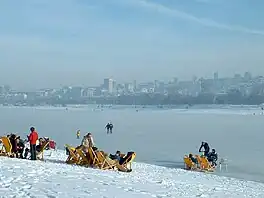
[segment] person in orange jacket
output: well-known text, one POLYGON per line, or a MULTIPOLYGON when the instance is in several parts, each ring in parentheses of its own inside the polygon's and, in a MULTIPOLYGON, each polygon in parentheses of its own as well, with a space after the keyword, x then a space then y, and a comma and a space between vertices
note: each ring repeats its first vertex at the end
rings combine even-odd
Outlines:
POLYGON ((31 160, 36 160, 36 143, 38 139, 38 134, 33 126, 32 128, 31 126, 30 131, 31 132, 30 135, 28 137, 30 144, 30 150, 31 156, 31 160))

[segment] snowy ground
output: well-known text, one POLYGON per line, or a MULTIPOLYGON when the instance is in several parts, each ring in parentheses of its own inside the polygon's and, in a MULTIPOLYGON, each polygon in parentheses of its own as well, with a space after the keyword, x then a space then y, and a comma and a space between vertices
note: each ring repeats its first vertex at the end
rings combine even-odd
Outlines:
POLYGON ((66 156, 64 151, 53 152, 50 157, 46 155, 46 162, 14 159, 0 157, 0 197, 60 197, 64 198, 69 197, 118 197, 123 198, 138 197, 142 198, 147 197, 156 197, 160 198, 165 197, 225 197, 239 198, 246 197, 264 197, 264 184, 245 181, 217 176, 210 174, 196 173, 179 169, 171 169, 157 166, 138 163, 133 163, 133 173, 125 173, 110 171, 104 171, 68 165, 64 163, 66 156))

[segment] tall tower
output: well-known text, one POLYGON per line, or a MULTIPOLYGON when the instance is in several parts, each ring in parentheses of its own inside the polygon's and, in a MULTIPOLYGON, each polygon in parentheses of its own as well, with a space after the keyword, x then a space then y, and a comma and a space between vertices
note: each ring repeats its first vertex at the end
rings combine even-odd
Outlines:
POLYGON ((244 75, 244 79, 248 81, 252 79, 252 76, 250 72, 245 72, 244 75))
POLYGON ((214 80, 218 80, 218 72, 214 72, 214 80))
POLYGON ((103 88, 107 90, 109 93, 113 93, 114 84, 114 80, 110 78, 108 78, 104 79, 104 81, 103 88))
POLYGON ((133 82, 133 87, 135 93, 137 90, 137 81, 135 79, 133 82))

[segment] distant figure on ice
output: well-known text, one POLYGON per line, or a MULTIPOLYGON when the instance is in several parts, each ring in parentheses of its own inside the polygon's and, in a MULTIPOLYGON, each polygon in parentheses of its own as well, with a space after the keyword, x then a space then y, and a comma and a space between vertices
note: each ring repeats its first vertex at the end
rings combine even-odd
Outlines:
POLYGON ((80 131, 79 129, 76 133, 76 136, 78 140, 80 137, 80 131))
POLYGON ((203 147, 204 149, 204 154, 207 158, 210 151, 210 148, 207 142, 202 142, 202 143, 199 149, 199 152, 203 152, 201 151, 203 147))
POLYGON ((107 129, 107 134, 111 133, 112 135, 113 124, 110 122, 108 122, 105 128, 107 129))

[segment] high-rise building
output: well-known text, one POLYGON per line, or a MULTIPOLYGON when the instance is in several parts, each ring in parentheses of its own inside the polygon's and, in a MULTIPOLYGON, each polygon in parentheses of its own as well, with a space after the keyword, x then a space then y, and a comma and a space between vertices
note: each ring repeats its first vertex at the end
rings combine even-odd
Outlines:
POLYGON ((108 78, 104 79, 104 81, 103 88, 107 90, 109 93, 113 93, 114 89, 114 84, 115 84, 113 79, 109 78, 108 78))
POLYGON ((193 83, 196 83, 198 79, 197 76, 193 76, 192 79, 193 83))
POLYGON ((178 78, 176 77, 174 77, 172 82, 173 84, 177 84, 178 82, 178 78))
POLYGON ((133 82, 133 87, 135 93, 137 90, 137 81, 135 79, 133 82))
POLYGON ((244 79, 248 81, 252 79, 252 76, 250 72, 245 72, 244 75, 244 79))
POLYGON ((154 80, 154 88, 157 89, 158 89, 159 85, 159 81, 158 80, 154 80))
POLYGON ((214 75, 214 80, 218 80, 218 72, 215 72, 214 75))
POLYGON ((112 85, 113 91, 114 92, 116 92, 117 88, 117 83, 114 79, 113 81, 112 85))

